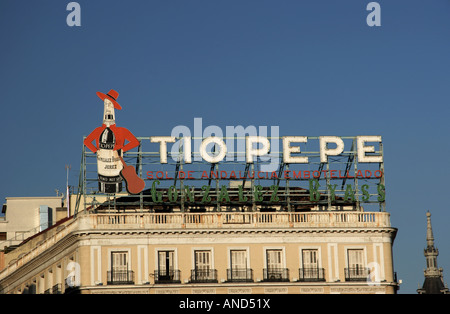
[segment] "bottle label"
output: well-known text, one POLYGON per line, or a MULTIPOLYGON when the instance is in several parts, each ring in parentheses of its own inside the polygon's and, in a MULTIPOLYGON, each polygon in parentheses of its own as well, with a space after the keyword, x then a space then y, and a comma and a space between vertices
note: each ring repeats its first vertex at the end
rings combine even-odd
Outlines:
MULTIPOLYGON (((106 149, 99 149, 97 152, 97 163, 99 179, 102 177, 120 177, 120 173, 123 168, 122 164, 117 151, 106 149)), ((112 182, 118 182, 115 178, 112 182)), ((112 181, 106 180, 104 182, 110 182, 112 181)))

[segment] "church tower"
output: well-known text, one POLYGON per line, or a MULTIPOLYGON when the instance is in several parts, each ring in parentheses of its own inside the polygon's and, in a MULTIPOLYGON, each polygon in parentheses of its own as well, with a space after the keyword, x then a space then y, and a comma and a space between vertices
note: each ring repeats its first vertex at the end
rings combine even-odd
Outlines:
POLYGON ((442 268, 438 268, 437 261, 437 257, 439 253, 438 249, 434 245, 434 240, 432 228, 431 223, 431 213, 427 211, 427 235, 426 239, 427 243, 427 246, 424 250, 424 255, 426 259, 426 263, 427 267, 424 271, 425 280, 423 286, 416 291, 420 294, 449 294, 449 289, 444 285, 443 276, 443 272, 442 268))

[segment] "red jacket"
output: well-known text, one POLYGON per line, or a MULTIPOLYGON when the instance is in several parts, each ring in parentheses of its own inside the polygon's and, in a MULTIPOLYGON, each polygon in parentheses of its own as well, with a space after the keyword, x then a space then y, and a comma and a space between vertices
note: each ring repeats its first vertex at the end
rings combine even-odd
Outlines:
MULTIPOLYGON (((115 142, 114 150, 118 150, 122 149, 123 153, 136 147, 140 144, 136 137, 127 129, 122 127, 118 127, 114 124, 109 127, 114 134, 116 139, 116 144, 115 142), (125 141, 126 139, 128 142, 125 146, 125 141)), ((90 149, 94 153, 98 150, 99 144, 99 139, 102 132, 106 129, 106 125, 104 123, 102 126, 97 128, 88 135, 84 141, 84 145, 90 149), (95 140, 96 145, 95 146, 91 143, 95 140)))

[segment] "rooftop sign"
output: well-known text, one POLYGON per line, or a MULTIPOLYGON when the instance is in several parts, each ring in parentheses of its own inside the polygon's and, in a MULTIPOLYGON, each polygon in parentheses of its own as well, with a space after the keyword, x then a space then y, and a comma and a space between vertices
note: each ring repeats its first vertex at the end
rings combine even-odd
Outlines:
POLYGON ((230 202, 246 204, 269 203, 276 202, 290 206, 316 204, 324 205, 372 203, 385 204, 382 136, 370 135, 348 137, 330 136, 311 137, 302 135, 279 136, 279 126, 272 126, 268 135, 268 127, 240 126, 226 126, 226 133, 218 126, 203 127, 201 118, 194 118, 194 131, 185 126, 175 126, 169 136, 136 137, 127 129, 116 126, 114 109, 122 109, 117 102, 118 93, 112 90, 108 94, 96 93, 104 102, 103 124, 83 140, 89 151, 83 150, 82 178, 79 188, 79 194, 90 195, 99 194, 114 195, 122 191, 122 183, 125 182, 128 193, 132 195, 141 195, 140 206, 151 206, 163 203, 213 204, 219 206, 230 202), (94 163, 89 161, 93 156, 96 160, 97 170, 90 169, 94 163), (96 172, 97 178, 90 175, 96 172))

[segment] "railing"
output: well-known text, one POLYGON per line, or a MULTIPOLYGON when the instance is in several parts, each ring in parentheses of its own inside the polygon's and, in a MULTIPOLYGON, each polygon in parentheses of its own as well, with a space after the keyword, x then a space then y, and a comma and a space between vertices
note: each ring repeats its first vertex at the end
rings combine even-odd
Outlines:
POLYGON ((227 281, 230 282, 253 282, 253 271, 252 269, 238 268, 234 268, 230 269, 227 269, 227 281))
POLYGON ((134 272, 132 271, 107 271, 107 284, 110 285, 130 284, 134 284, 134 272))
POLYGON ((345 268, 345 281, 367 281, 369 276, 370 272, 369 268, 361 267, 354 267, 350 268, 345 268))
POLYGON ((55 284, 52 288, 52 294, 60 294, 61 292, 61 284, 55 284))
POLYGON ((193 269, 195 270, 191 270, 191 275, 190 282, 193 283, 217 283, 217 270, 215 269, 193 269))
POLYGON ((285 268, 267 268, 263 269, 263 281, 278 282, 288 282, 289 280, 289 269, 285 268))
POLYGON ((314 282, 325 281, 324 268, 300 268, 299 271, 299 281, 302 282, 314 282))
POLYGON ((154 272, 155 284, 174 283, 180 283, 180 270, 155 270, 154 272))
POLYGON ((48 289, 44 291, 44 294, 60 294, 61 292, 61 284, 57 284, 55 285, 51 288, 48 289))
POLYGON ((243 213, 211 212, 206 213, 145 213, 107 214, 96 214, 86 215, 87 219, 91 219, 89 224, 98 229, 109 228, 119 228, 124 225, 133 228, 157 229, 184 228, 182 229, 197 228, 252 228, 275 227, 287 228, 346 227, 368 227, 372 228, 381 227, 390 227, 389 213, 383 212, 319 212, 297 213, 282 212, 270 213, 253 212, 243 213))

